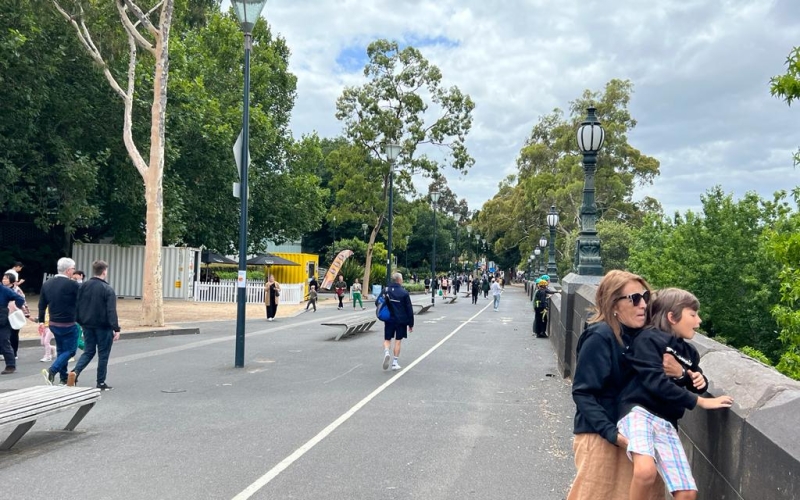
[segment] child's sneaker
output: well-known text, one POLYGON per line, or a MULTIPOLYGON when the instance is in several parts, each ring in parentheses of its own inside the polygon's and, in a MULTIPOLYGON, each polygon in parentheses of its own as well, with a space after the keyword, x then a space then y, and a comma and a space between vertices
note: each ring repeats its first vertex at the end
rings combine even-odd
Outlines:
POLYGON ((48 369, 43 369, 41 373, 45 379, 48 385, 53 385, 54 380, 55 378, 55 374, 49 371, 51 370, 48 369))
POLYGON ((50 356, 46 356, 39 360, 41 362, 52 362, 52 358, 50 356))

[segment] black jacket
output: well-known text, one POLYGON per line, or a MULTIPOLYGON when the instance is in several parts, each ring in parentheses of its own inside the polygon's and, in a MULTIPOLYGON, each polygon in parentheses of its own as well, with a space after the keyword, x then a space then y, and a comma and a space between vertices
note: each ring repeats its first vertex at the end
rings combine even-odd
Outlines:
POLYGON ((49 321, 52 323, 57 323, 70 325, 76 323, 76 304, 78 292, 81 285, 67 277, 63 275, 57 275, 44 283, 41 289, 38 306, 39 310, 38 322, 44 324, 46 311, 49 306, 49 321))
POLYGON ((116 307, 116 295, 112 287, 100 278, 94 277, 80 286, 77 302, 77 321, 82 327, 96 329, 112 330, 116 333, 120 331, 116 307))
POLYGON ((409 293, 400 284, 393 283, 388 286, 387 291, 390 303, 389 303, 391 318, 388 322, 407 325, 413 328, 414 324, 414 316, 411 299, 409 293))
POLYGON ((634 373, 624 355, 630 343, 631 336, 638 332, 624 328, 621 336, 624 345, 620 345, 610 326, 602 321, 588 326, 579 339, 577 347, 577 363, 573 379, 572 395, 577 408, 574 420, 574 433, 597 433, 614 445, 617 440, 617 424, 620 393, 632 378, 634 373))
POLYGON ((681 418, 687 409, 693 409, 697 403, 698 394, 704 393, 707 388, 708 382, 699 390, 694 388, 691 378, 687 375, 676 381, 668 377, 663 370, 663 354, 671 351, 676 359, 685 369, 702 373, 699 364, 700 357, 696 349, 682 339, 656 329, 646 329, 633 338, 631 347, 625 355, 636 374, 625 387, 620 397, 620 416, 624 416, 635 406, 640 406, 657 416, 665 419, 677 428, 677 420, 681 418))

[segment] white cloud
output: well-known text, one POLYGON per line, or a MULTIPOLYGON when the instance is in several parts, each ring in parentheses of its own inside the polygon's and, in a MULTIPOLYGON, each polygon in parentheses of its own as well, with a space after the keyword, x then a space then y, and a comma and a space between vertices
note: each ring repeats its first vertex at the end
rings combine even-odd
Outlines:
POLYGON ((636 196, 657 196, 668 212, 699 207, 701 193, 717 184, 738 196, 751 189, 764 196, 800 184, 790 156, 800 144, 796 110, 769 95, 768 78, 785 71, 784 61, 793 45, 800 43, 800 3, 795 0, 666 0, 655 4, 644 0, 621 0, 613 3, 590 0, 480 2, 473 0, 418 0, 392 1, 312 0, 300 3, 274 0, 263 13, 275 31, 285 37, 292 51, 291 70, 298 75, 298 97, 291 126, 296 136, 317 130, 322 136, 337 136, 343 128, 334 116, 335 101, 345 86, 364 82, 360 67, 340 67, 336 60, 342 52, 364 55, 367 44, 380 37, 402 41, 445 40, 454 42, 419 47, 425 57, 442 70, 445 85, 456 85, 477 102, 468 147, 477 164, 464 179, 447 171, 452 189, 477 209, 494 194, 498 183, 515 169, 516 157, 536 120, 556 107, 565 108, 586 89, 599 90, 612 78, 630 78, 636 89, 629 107, 639 126, 628 136, 633 146, 661 161, 662 172, 653 185, 637 190, 636 196))

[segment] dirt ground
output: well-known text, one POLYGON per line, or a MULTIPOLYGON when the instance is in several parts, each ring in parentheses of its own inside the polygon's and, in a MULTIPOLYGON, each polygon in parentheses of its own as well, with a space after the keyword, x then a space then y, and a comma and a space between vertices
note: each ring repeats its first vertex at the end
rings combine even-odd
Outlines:
MULTIPOLYGON (((212 321, 235 320, 237 313, 237 305, 233 303, 206 303, 178 300, 164 300, 164 311, 165 327, 157 328, 142 325, 141 314, 141 300, 133 299, 117 299, 117 309, 122 333, 139 330, 168 329, 183 323, 188 323, 212 321)), ((20 338, 34 338, 39 336, 36 321, 38 313, 38 295, 28 295, 26 298, 33 322, 29 322, 20 332, 20 338)), ((291 317, 306 308, 304 304, 279 304, 276 317, 291 317)), ((258 304, 248 304, 246 314, 248 318, 265 318, 265 306, 258 304)), ((335 301, 331 298, 321 297, 317 307, 333 305, 335 301)))

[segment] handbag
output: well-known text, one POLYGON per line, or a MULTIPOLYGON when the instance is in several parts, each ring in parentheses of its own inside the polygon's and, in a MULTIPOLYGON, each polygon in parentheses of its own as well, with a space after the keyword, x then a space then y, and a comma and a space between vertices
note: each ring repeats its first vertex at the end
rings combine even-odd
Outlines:
POLYGON ((26 324, 26 320, 25 316, 22 310, 17 309, 13 312, 9 313, 8 319, 11 330, 19 330, 26 324))

